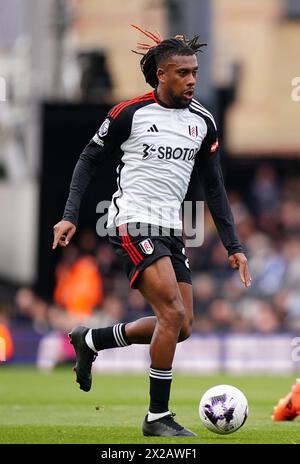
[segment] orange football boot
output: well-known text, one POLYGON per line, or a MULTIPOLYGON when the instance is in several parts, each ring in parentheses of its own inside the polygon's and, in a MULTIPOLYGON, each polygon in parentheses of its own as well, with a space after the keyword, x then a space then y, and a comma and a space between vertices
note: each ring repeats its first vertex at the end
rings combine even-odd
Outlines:
POLYGON ((300 379, 297 379, 296 383, 292 387, 291 391, 285 398, 281 398, 278 403, 274 408, 272 419, 274 421, 290 421, 296 418, 300 413, 300 379))

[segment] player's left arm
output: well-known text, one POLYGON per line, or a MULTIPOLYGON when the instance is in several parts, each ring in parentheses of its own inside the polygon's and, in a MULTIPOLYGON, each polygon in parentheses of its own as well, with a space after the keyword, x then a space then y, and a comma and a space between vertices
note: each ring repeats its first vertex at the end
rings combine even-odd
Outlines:
POLYGON ((233 216, 225 189, 220 160, 217 135, 215 128, 211 124, 208 133, 203 142, 200 151, 197 153, 196 162, 198 170, 202 183, 204 196, 220 237, 224 246, 228 252, 228 257, 229 265, 234 269, 239 269, 241 280, 247 288, 251 286, 251 279, 247 259, 237 234, 233 216))

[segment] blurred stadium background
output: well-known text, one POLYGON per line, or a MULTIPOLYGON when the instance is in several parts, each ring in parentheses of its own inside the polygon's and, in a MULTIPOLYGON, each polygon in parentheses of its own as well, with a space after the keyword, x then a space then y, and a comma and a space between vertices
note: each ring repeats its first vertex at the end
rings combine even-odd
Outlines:
MULTIPOLYGON (((208 46, 199 57, 200 67, 197 98, 215 114, 219 126, 224 176, 239 234, 248 254, 253 282, 251 290, 243 289, 236 272, 229 269, 226 256, 208 212, 205 213, 205 241, 202 247, 188 250, 193 273, 195 318, 193 337, 177 348, 175 367, 182 372, 275 373, 292 373, 300 369, 299 356, 292 356, 293 341, 300 333, 300 91, 299 64, 300 2, 295 0, 21 0, 1 0, 0 15, 0 333, 3 360, 8 364, 35 364, 39 369, 47 371, 74 358, 65 334, 76 324, 103 326, 120 321, 129 321, 152 313, 138 291, 131 290, 108 242, 95 234, 95 227, 99 216, 95 207, 100 200, 109 200, 115 188, 115 164, 105 163, 88 189, 81 211, 80 227, 68 250, 51 252, 52 227, 61 217, 68 192, 72 171, 80 152, 99 126, 108 109, 115 103, 144 93, 148 90, 139 68, 138 57, 131 52, 141 37, 129 25, 134 23, 168 36, 183 33, 190 37, 197 32, 208 46)), ((148 363, 148 346, 106 351, 94 368, 101 370, 129 370, 145 372, 148 363)), ((200 187, 193 178, 187 198, 200 199, 200 187)))

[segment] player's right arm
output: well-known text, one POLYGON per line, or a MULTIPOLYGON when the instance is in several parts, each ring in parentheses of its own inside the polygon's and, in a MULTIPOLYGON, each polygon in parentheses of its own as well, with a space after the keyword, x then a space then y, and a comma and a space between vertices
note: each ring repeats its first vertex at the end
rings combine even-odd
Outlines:
POLYGON ((218 148, 218 142, 216 130, 213 124, 209 124, 207 135, 197 155, 196 164, 203 187, 205 199, 219 234, 224 246, 228 252, 228 260, 231 267, 239 270, 241 279, 244 285, 248 288, 251 284, 251 279, 248 267, 248 262, 236 231, 234 220, 226 192, 222 173, 218 148))
POLYGON ((80 156, 73 173, 71 182, 69 195, 66 204, 62 220, 55 225, 53 229, 54 235, 54 239, 52 249, 56 249, 57 245, 64 247, 68 245, 76 230, 81 202, 84 194, 96 170, 98 164, 105 155, 113 152, 115 148, 121 144, 124 138, 124 118, 120 117, 115 119, 111 118, 110 112, 97 132, 84 149, 80 156))

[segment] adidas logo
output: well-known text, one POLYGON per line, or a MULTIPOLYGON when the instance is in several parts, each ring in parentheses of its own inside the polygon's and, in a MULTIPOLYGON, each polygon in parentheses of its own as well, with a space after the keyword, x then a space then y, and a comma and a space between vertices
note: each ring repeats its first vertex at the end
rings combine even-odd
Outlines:
POLYGON ((159 132, 159 131, 156 125, 154 124, 146 131, 149 132, 159 132))

